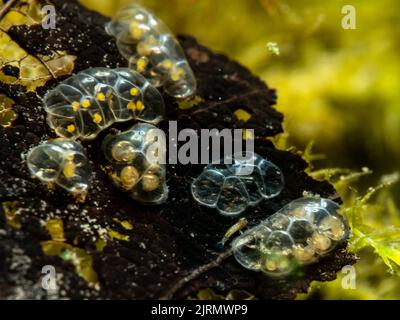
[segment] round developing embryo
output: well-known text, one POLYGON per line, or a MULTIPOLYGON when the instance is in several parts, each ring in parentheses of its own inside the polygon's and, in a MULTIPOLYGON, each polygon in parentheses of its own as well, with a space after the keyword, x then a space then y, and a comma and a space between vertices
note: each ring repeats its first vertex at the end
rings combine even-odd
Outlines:
POLYGON ((166 165, 160 161, 166 152, 162 137, 158 134, 160 130, 151 124, 142 123, 138 123, 128 130, 114 135, 110 134, 105 137, 102 144, 102 149, 108 164, 109 177, 116 186, 130 195, 136 201, 146 204, 160 204, 166 201, 168 196, 168 188, 166 182, 166 165))

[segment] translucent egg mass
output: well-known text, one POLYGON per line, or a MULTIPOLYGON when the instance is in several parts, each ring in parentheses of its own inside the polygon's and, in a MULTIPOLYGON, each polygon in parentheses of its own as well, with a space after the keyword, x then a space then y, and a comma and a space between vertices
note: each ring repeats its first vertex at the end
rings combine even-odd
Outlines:
POLYGON ((277 196, 283 188, 284 182, 283 175, 280 169, 274 164, 255 153, 247 152, 245 156, 238 157, 237 154, 230 158, 227 158, 231 164, 223 164, 222 162, 228 163, 225 161, 219 161, 220 164, 211 164, 205 167, 204 171, 193 182, 191 186, 192 195, 197 202, 205 206, 217 209, 220 214, 228 216, 235 216, 241 213, 249 206, 255 206, 263 200, 277 196))
POLYGON ((74 195, 79 199, 83 200, 87 194, 91 173, 91 169, 89 163, 82 147, 78 142, 69 139, 59 138, 47 142, 31 149, 27 156, 27 163, 29 171, 33 176, 38 178, 42 181, 55 183, 74 195))
POLYGON ((159 204, 165 202, 168 196, 168 189, 166 183, 166 171, 165 164, 161 160, 165 153, 165 144, 161 140, 163 139, 159 129, 151 124, 139 123, 127 131, 114 135, 107 135, 103 141, 102 147, 105 157, 108 162, 108 173, 113 183, 122 190, 129 193, 134 200, 147 204, 159 204))
POLYGON ((234 256, 239 263, 247 269, 263 272, 271 276, 283 276, 289 274, 296 268, 313 263, 332 250, 340 243, 345 242, 349 236, 349 227, 344 217, 337 212, 339 205, 329 199, 319 198, 301 198, 291 202, 256 226, 248 230, 233 241, 232 246, 234 256))
POLYGON ((85 70, 68 78, 47 93, 44 98, 45 109, 47 113, 47 121, 50 127, 61 137, 86 139, 94 139, 99 132, 116 122, 121 122, 133 119, 156 124, 162 119, 165 110, 163 98, 156 88, 149 83, 142 75, 127 68, 108 69, 99 67, 85 70))
POLYGON ((118 48, 120 52, 129 62, 130 68, 144 75, 156 87, 163 86, 167 94, 177 98, 187 98, 193 96, 196 90, 196 80, 189 64, 179 43, 167 26, 152 13, 139 5, 135 4, 127 7, 118 12, 116 16, 111 22, 106 25, 106 31, 116 38, 118 48))

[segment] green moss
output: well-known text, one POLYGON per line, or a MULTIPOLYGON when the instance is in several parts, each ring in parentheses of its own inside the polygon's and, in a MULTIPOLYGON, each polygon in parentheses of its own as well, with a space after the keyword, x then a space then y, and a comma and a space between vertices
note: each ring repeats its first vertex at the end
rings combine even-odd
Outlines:
POLYGON ((333 184, 343 200, 341 212, 347 218, 351 231, 351 235, 348 246, 348 250, 357 253, 361 259, 355 264, 356 278, 356 290, 343 288, 342 282, 344 274, 339 272, 338 279, 330 283, 314 283, 308 295, 300 295, 299 298, 303 299, 315 295, 325 298, 334 299, 400 299, 400 282, 398 277, 400 273, 400 212, 393 197, 390 187, 399 181, 399 173, 383 176, 376 187, 369 188, 364 195, 359 195, 355 186, 360 178, 373 173, 365 167, 359 173, 348 169, 334 168, 314 171, 309 174, 313 177, 319 179, 325 179, 333 184))

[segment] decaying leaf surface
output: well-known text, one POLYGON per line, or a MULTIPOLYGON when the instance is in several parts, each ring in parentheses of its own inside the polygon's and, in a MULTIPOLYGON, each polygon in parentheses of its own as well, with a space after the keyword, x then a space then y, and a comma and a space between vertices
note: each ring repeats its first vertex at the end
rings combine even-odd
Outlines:
MULTIPOLYGON (((0 22, 0 81, 4 83, 25 86, 27 91, 35 91, 38 87, 42 86, 48 81, 69 74, 73 71, 76 56, 67 54, 67 51, 53 50, 48 50, 45 54, 38 52, 29 52, 19 43, 12 37, 12 31, 14 27, 37 27, 41 28, 41 23, 44 16, 41 9, 43 4, 36 0, 20 0, 9 8, 0 22)), ((45 43, 45 39, 40 40, 45 43)))
POLYGON ((16 112, 13 110, 14 102, 14 101, 5 95, 4 94, 0 94, 0 125, 4 127, 12 126, 10 125, 16 120, 17 116, 16 112))
MULTIPOLYGON (((84 144, 94 170, 92 185, 86 203, 77 203, 60 188, 49 189, 30 177, 23 157, 32 146, 54 135, 46 125, 43 108, 39 97, 57 84, 58 79, 51 79, 33 92, 21 85, 4 81, 0 82, 0 91, 18 103, 18 118, 12 127, 0 129, 0 203, 16 201, 20 228, 13 228, 6 220, 4 211, 0 205, 0 298, 47 298, 49 294, 40 287, 41 272, 43 265, 54 265, 58 274, 58 290, 52 293, 52 297, 136 299, 151 298, 166 298, 181 299, 196 295, 201 289, 212 288, 215 292, 226 295, 233 289, 244 290, 258 298, 293 298, 296 293, 306 291, 311 280, 332 280, 343 265, 354 263, 354 256, 340 248, 295 278, 276 280, 243 269, 234 259, 228 250, 220 251, 216 245, 230 226, 237 221, 219 215, 213 210, 199 206, 191 198, 189 184, 202 170, 202 165, 169 165, 167 174, 170 194, 167 204, 160 206, 141 206, 111 185, 102 168, 105 164, 100 147, 104 133, 92 142, 84 144), (75 271, 77 267, 59 256, 63 254, 63 248, 80 248, 96 274, 96 284, 87 281, 75 271), (45 224, 56 219, 63 224, 62 243, 52 255, 45 255, 41 243, 53 243, 45 224)), ((290 201, 299 197, 306 191, 339 201, 335 191, 329 183, 314 180, 305 173, 306 164, 298 155, 276 149, 267 138, 282 132, 282 115, 273 108, 276 100, 276 93, 239 64, 200 45, 192 37, 179 37, 199 83, 196 102, 183 108, 166 96, 167 120, 177 120, 179 128, 207 129, 246 128, 255 130, 256 152, 268 158, 281 167, 285 177, 286 187, 280 196, 247 211, 246 217, 251 225, 273 213, 290 201), (239 108, 246 118, 236 116, 239 108)), ((107 19, 96 13, 85 9, 75 1, 52 0, 57 10, 57 28, 46 30, 37 25, 12 26, 7 33, 14 42, 32 56, 52 56, 56 51, 75 56, 73 72, 77 72, 88 67, 117 67, 126 65, 115 46, 114 40, 105 34, 103 26, 107 19)), ((166 130, 168 125, 165 120, 159 125, 166 130)), ((122 128, 129 127, 132 123, 118 125, 122 128)))

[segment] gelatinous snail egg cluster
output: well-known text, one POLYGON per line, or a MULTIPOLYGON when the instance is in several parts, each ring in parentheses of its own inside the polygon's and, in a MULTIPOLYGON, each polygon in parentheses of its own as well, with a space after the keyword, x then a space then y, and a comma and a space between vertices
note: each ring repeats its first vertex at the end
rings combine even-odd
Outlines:
POLYGON ((222 215, 233 216, 242 213, 247 207, 256 205, 263 199, 267 199, 276 196, 281 192, 284 183, 282 171, 274 164, 255 153, 247 152, 245 156, 234 156, 224 161, 226 163, 230 160, 231 164, 209 164, 203 171, 197 179, 195 179, 191 186, 192 194, 196 201, 205 206, 216 208, 222 215))
POLYGON ((100 67, 85 70, 63 81, 45 95, 44 100, 48 124, 61 137, 88 139, 94 139, 99 132, 114 123, 135 119, 146 122, 157 123, 161 120, 165 110, 163 98, 156 88, 151 85, 143 76, 126 68, 109 69, 100 67))
POLYGON ((130 193, 131 197, 140 202, 150 204, 159 204, 165 201, 168 195, 168 189, 166 183, 166 172, 165 165, 161 160, 165 151, 165 144, 161 142, 160 130, 150 124, 139 123, 128 130, 119 134, 106 136, 102 144, 102 148, 106 159, 109 163, 109 175, 114 184, 121 189, 130 193))
POLYGON ((33 148, 27 155, 27 162, 28 168, 32 175, 45 182, 53 182, 75 195, 82 200, 85 198, 89 184, 91 173, 91 169, 82 147, 78 142, 69 139, 59 138, 47 142, 33 148))
POLYGON ((116 37, 117 45, 120 52, 129 62, 131 68, 139 72, 151 81, 156 87, 163 86, 166 92, 170 95, 177 98, 186 98, 192 96, 196 90, 196 80, 190 66, 178 41, 164 23, 158 19, 155 15, 139 5, 134 4, 122 9, 117 15, 114 20, 106 25, 106 29, 108 33, 116 37))
POLYGON ((336 247, 340 243, 346 241, 349 236, 349 230, 346 220, 336 211, 340 208, 336 203, 330 200, 321 198, 300 198, 290 203, 269 217, 258 225, 248 230, 232 242, 232 247, 235 258, 245 268, 256 271, 262 271, 272 276, 280 276, 288 274, 297 267, 313 263, 336 247))

